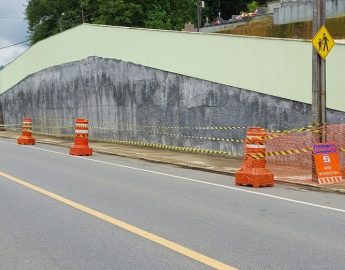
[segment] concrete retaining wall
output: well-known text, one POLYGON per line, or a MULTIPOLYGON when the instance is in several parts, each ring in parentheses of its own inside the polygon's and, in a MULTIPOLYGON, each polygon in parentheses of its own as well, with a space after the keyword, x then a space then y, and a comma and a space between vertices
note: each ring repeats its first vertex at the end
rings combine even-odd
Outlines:
MULTIPOLYGON (((279 8, 274 8, 274 24, 284 24, 298 22, 303 21, 312 20, 313 16, 313 0, 284 0, 279 8)), ((326 17, 334 17, 345 14, 345 0, 326 0, 326 17)))
MULTIPOLYGON (((110 138, 124 140, 142 141, 182 146, 188 146, 235 152, 242 152, 242 145, 237 143, 226 143, 164 135, 155 133, 161 129, 139 129, 138 125, 148 125, 164 127, 246 126, 257 125, 272 129, 286 129, 308 125, 310 121, 310 105, 259 93, 163 71, 119 60, 90 57, 83 60, 49 68, 31 75, 4 93, 0 97, 0 106, 6 124, 19 123, 24 116, 33 117, 34 125, 73 125, 73 120, 77 117, 88 117, 90 125, 117 129, 113 131, 101 130, 92 130, 91 135, 100 138, 110 138)), ((201 136, 240 139, 244 138, 244 131, 224 131, 177 129, 169 129, 164 132, 189 136, 201 136)), ((329 111, 329 120, 334 123, 344 123, 345 112, 329 111)), ((45 132, 56 132, 56 130, 46 129, 45 132)))
MULTIPOLYGON (((53 36, 37 43, 0 71, 0 93, 9 89, 28 76, 50 67, 84 59, 91 56, 121 60, 127 62, 131 62, 153 68, 239 88, 251 90, 260 93, 311 104, 312 98, 312 45, 309 41, 263 38, 214 34, 165 31, 108 26, 90 25, 85 24, 53 36)), ((327 106, 335 110, 345 111, 344 106, 345 93, 342 89, 342 79, 345 68, 345 44, 336 44, 327 58, 327 106)))

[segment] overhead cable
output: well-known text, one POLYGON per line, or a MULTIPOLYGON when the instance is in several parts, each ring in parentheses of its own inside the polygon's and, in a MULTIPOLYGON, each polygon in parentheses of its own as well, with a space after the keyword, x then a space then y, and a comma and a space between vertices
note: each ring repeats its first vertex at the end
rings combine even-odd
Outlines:
POLYGON ((29 42, 31 40, 27 40, 13 44, 2 47, 0 47, 0 49, 4 49, 15 46, 25 43, 29 42))

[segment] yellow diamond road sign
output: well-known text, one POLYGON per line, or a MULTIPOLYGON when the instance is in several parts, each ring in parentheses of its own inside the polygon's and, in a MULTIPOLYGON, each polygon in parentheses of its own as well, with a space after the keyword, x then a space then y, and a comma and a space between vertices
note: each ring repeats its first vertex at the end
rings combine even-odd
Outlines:
POLYGON ((326 59, 327 56, 333 47, 335 43, 332 37, 326 27, 323 25, 312 40, 312 43, 315 49, 319 54, 322 59, 326 59))

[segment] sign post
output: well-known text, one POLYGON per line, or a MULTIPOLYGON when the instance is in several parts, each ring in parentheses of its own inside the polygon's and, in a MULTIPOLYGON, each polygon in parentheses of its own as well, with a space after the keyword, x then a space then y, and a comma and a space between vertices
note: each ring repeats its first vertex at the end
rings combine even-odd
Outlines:
MULTIPOLYGON (((326 112, 326 61, 325 59, 332 48, 334 44, 334 42, 325 26, 326 20, 326 0, 313 0, 313 28, 312 30, 314 37, 312 41, 313 46, 312 55, 312 124, 322 125, 321 133, 316 135, 316 141, 325 143, 327 140, 327 128, 326 124, 327 120, 326 112)), ((313 158, 312 161, 313 166, 312 173, 313 181, 317 182, 317 178, 315 170, 315 163, 313 158)))
POLYGON ((325 25, 322 25, 312 40, 312 43, 316 52, 318 53, 320 60, 320 76, 319 81, 320 85, 319 98, 320 103, 319 104, 319 113, 317 114, 319 118, 316 124, 322 124, 321 142, 327 142, 326 134, 327 135, 325 123, 327 122, 326 113, 326 58, 333 47, 335 43, 331 35, 327 29, 325 25))

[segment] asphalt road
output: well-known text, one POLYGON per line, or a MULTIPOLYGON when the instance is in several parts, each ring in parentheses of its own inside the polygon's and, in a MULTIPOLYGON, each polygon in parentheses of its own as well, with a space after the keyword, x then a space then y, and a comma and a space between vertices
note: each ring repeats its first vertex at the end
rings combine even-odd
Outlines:
POLYGON ((0 139, 0 269, 10 270, 53 269, 201 269, 225 268, 250 269, 345 269, 345 196, 331 193, 322 193, 285 186, 263 189, 239 188, 234 186, 234 179, 230 177, 136 160, 97 154, 89 158, 70 157, 66 148, 43 145, 29 147, 16 145, 14 140, 0 139))

